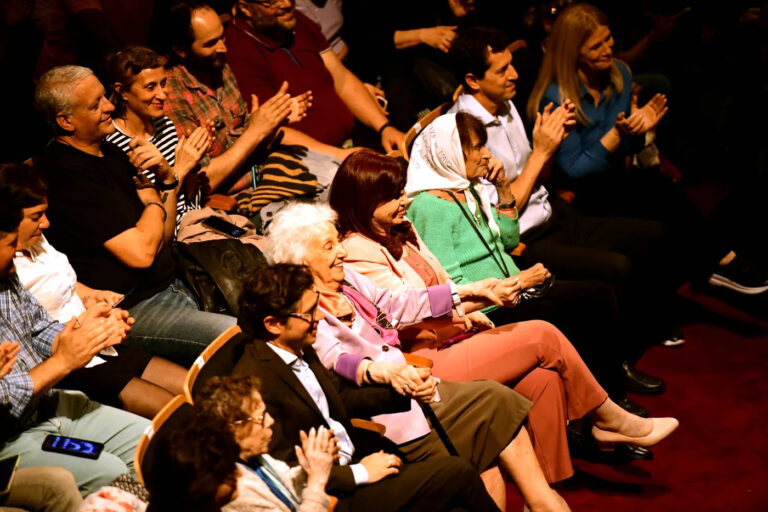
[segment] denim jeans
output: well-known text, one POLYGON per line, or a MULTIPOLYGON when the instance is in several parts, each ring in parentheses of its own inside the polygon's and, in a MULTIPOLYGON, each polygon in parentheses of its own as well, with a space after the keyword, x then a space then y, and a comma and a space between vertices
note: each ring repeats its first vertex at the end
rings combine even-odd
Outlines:
POLYGON ((71 471, 83 497, 110 483, 122 474, 129 472, 135 476, 133 465, 133 457, 139 438, 149 424, 148 420, 128 412, 91 401, 81 392, 58 390, 58 401, 55 411, 50 417, 40 418, 36 424, 5 442, 0 450, 0 459, 16 454, 21 454, 20 467, 55 466, 71 471), (97 460, 41 450, 44 439, 49 434, 65 436, 104 443, 104 449, 97 460))
POLYGON ((236 324, 236 318, 231 316, 201 311, 191 293, 179 280, 175 280, 169 287, 132 307, 129 311, 136 321, 124 344, 142 349, 151 354, 165 358, 188 368, 206 346, 227 329, 236 324))

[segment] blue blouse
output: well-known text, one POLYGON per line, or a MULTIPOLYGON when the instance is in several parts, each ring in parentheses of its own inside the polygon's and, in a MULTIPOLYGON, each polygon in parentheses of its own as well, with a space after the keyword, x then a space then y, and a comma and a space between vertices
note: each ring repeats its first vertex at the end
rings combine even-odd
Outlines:
MULTIPOLYGON (((572 180, 608 170, 618 163, 626 156, 640 151, 644 145, 645 136, 624 137, 618 148, 612 153, 603 146, 600 140, 614 126, 617 115, 623 111, 628 118, 630 114, 632 89, 631 74, 627 66, 619 61, 614 61, 622 76, 624 84, 621 94, 611 94, 608 100, 602 93, 596 107, 593 98, 582 83, 580 102, 582 109, 591 123, 586 125, 578 123, 560 146, 556 154, 557 170, 572 180)), ((561 102, 559 87, 556 83, 551 83, 546 90, 539 105, 540 112, 551 101, 556 108, 561 102)))

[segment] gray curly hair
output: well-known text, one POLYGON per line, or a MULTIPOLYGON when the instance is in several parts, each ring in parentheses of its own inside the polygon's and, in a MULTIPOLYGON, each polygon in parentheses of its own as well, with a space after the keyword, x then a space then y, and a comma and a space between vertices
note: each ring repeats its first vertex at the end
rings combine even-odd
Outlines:
POLYGON ((329 205, 321 203, 310 203, 292 202, 277 213, 270 224, 267 233, 265 255, 270 264, 281 263, 306 264, 308 243, 319 233, 323 223, 330 222, 335 225, 337 218, 337 214, 329 205))

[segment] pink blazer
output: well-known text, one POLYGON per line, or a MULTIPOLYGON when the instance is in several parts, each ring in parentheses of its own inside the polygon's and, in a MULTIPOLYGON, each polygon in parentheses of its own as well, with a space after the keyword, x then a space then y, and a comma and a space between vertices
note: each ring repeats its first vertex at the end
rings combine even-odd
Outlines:
MULTIPOLYGON (((366 358, 376 361, 405 363, 404 357, 398 346, 388 344, 371 324, 359 317, 363 313, 355 306, 355 312, 358 317, 350 328, 325 310, 325 319, 320 321, 314 347, 323 364, 348 380, 357 382, 357 369, 361 361, 366 358)), ((400 292, 377 288, 374 282, 345 267, 346 281, 362 295, 379 309, 395 327, 410 325, 430 317, 440 317, 452 313, 452 301, 448 284, 418 289, 410 289, 400 292)), ((386 425, 386 436, 395 443, 402 444, 427 434, 431 429, 416 401, 411 401, 411 409, 406 412, 375 416, 373 420, 386 425)))
MULTIPOLYGON (((403 259, 398 260, 382 245, 358 233, 353 233, 341 242, 348 254, 345 260, 345 268, 350 268, 370 279, 379 287, 399 292, 412 288, 424 288, 426 284, 420 275, 403 259)), ((429 321, 417 327, 404 330, 401 337, 408 352, 428 348, 438 348, 442 341, 464 332, 464 322, 454 324, 449 318, 436 321, 429 321)), ((408 242, 407 246, 410 251, 417 251, 437 275, 439 283, 443 284, 452 281, 450 277, 417 234, 417 246, 408 242)))
MULTIPOLYGON (((345 260, 346 266, 372 280, 377 286, 397 291, 402 291, 410 287, 415 288, 425 288, 425 283, 416 271, 405 261, 396 259, 384 246, 358 233, 352 233, 341 242, 348 254, 345 260)), ((417 235, 419 245, 407 244, 409 250, 416 251, 424 258, 438 277, 439 283, 444 284, 451 279, 435 257, 417 235)))

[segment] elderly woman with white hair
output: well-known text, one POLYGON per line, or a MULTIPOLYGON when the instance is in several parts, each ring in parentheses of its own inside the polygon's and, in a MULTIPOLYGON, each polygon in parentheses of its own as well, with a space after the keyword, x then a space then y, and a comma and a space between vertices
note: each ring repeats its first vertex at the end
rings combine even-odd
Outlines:
MULTIPOLYGON (((508 388, 487 380, 462 383, 434 380, 429 369, 409 367, 402 352, 397 329, 414 325, 428 318, 448 317, 466 301, 483 303, 513 301, 519 289, 505 280, 487 280, 458 286, 446 284, 397 292, 377 288, 373 282, 344 266, 345 251, 338 238, 335 212, 326 205, 296 203, 282 210, 270 225, 266 241, 266 255, 271 262, 306 264, 312 272, 324 318, 319 324, 315 349, 322 362, 342 377, 360 384, 392 385, 397 392, 415 399, 409 412, 378 416, 373 419, 387 425, 386 436, 398 445, 408 461, 443 451, 440 440, 416 402, 429 403, 461 456, 468 459, 481 471, 495 469, 483 476, 497 486, 500 482, 494 464, 498 463, 515 480, 531 510, 568 510, 567 505, 547 484, 525 428, 514 436, 522 419, 514 409, 528 411, 519 402, 524 399, 508 388)), ((557 369, 563 376, 564 386, 570 375, 569 407, 594 415, 598 428, 595 433, 599 441, 651 445, 666 437, 678 425, 675 419, 644 419, 628 414, 612 402, 577 355, 566 364, 564 358, 557 369)), ((497 498, 498 492, 490 484, 489 492, 497 498)), ((496 503, 504 503, 502 493, 496 503)))
MULTIPOLYGON (((481 472, 489 492, 501 509, 505 509, 505 488, 500 467, 514 480, 531 510, 568 511, 568 505, 548 484, 536 457, 527 430, 521 427, 531 403, 516 392, 496 382, 484 380, 462 383, 438 381, 432 377, 430 369, 409 366, 400 348, 397 327, 414 324, 426 318, 450 316, 454 307, 454 299, 485 300, 494 282, 453 288, 443 285, 397 293, 377 288, 369 279, 343 267, 343 260, 346 255, 335 227, 336 213, 327 205, 295 203, 280 211, 268 230, 266 254, 270 262, 306 264, 312 273, 325 319, 319 322, 317 340, 314 347, 321 361, 342 377, 361 385, 390 385, 398 392, 413 399, 410 410, 400 413, 379 415, 372 418, 386 426, 386 436, 397 445, 405 460, 410 462, 446 453, 446 445, 427 417, 433 411, 459 455, 470 462, 481 472), (421 408, 418 402, 429 404, 429 408, 421 408)), ((501 285, 494 288, 505 298, 512 293, 501 285)))

